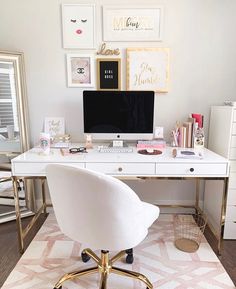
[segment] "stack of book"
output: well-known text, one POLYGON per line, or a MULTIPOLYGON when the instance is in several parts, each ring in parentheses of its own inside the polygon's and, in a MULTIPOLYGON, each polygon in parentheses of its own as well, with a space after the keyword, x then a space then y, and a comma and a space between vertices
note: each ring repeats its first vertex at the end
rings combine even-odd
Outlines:
POLYGON ((162 139, 158 139, 156 140, 139 140, 137 143, 137 150, 144 149, 164 149, 166 146, 166 142, 162 139))
POLYGON ((196 131, 199 129, 203 130, 203 115, 194 113, 190 114, 187 120, 180 125, 175 126, 177 127, 172 132, 174 145, 178 147, 181 147, 190 148, 194 147, 194 142, 196 131))

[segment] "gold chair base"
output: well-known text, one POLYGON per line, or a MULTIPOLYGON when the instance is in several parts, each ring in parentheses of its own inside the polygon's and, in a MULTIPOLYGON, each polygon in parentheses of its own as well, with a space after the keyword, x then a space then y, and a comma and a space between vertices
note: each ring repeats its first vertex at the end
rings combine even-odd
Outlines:
POLYGON ((142 274, 124 269, 115 267, 112 264, 126 254, 125 250, 120 252, 110 259, 109 258, 109 251, 101 251, 101 259, 90 249, 84 249, 82 254, 86 254, 90 257, 96 262, 97 266, 86 269, 65 274, 56 284, 53 289, 61 289, 63 282, 79 277, 95 273, 100 273, 100 284, 99 289, 107 289, 107 284, 108 274, 112 273, 132 278, 139 280, 145 284, 148 289, 153 289, 153 285, 150 282, 147 277, 142 274))

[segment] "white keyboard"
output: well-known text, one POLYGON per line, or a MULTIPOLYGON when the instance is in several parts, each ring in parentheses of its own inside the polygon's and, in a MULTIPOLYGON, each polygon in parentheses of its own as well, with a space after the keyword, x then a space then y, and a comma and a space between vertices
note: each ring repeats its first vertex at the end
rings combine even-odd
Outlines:
POLYGON ((68 148, 70 144, 71 143, 65 142, 59 142, 52 144, 51 147, 54 148, 68 148))
POLYGON ((104 153, 131 153, 133 152, 133 148, 129 147, 99 147, 98 150, 99 152, 104 153))

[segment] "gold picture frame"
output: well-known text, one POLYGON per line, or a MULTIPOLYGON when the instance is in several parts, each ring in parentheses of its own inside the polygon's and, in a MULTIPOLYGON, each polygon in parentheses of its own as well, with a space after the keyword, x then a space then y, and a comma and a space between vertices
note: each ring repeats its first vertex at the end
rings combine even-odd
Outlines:
POLYGON ((157 92, 168 92, 169 86, 169 48, 127 48, 127 90, 151 90, 157 92))
POLYGON ((121 59, 119 58, 98 58, 97 61, 97 89, 100 90, 120 90, 121 88, 121 59))

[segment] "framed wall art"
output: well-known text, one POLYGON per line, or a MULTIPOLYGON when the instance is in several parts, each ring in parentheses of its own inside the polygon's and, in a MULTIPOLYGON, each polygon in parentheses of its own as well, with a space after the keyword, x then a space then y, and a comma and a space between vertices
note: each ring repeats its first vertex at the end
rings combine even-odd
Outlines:
POLYGON ((127 48, 127 90, 152 90, 156 92, 168 92, 169 76, 169 48, 127 48))
POLYGON ((68 87, 93 87, 94 85, 94 59, 93 55, 87 54, 67 54, 67 79, 68 87))
POLYGON ((103 58, 105 59, 98 58, 97 61, 97 89, 102 90, 120 90, 121 88, 121 60, 116 58, 112 58, 108 59, 109 58, 103 58))
POLYGON ((95 44, 95 4, 62 4, 62 17, 63 39, 63 48, 94 48, 95 44))
POLYGON ((103 41, 161 41, 162 39, 163 6, 129 6, 125 7, 115 6, 103 6, 103 41))
POLYGON ((44 130, 45 132, 50 134, 51 138, 52 137, 60 135, 64 135, 65 133, 65 122, 63 117, 46 117, 44 121, 44 130))

